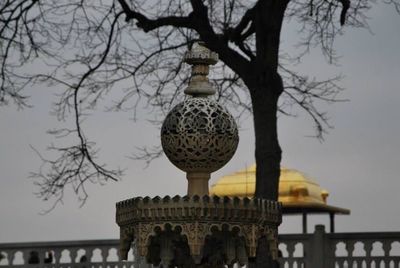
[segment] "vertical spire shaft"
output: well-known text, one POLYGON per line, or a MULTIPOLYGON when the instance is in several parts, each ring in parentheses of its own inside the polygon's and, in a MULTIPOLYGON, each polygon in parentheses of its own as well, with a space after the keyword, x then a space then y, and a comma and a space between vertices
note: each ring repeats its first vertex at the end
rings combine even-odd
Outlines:
POLYGON ((196 97, 206 97, 215 94, 216 91, 209 81, 207 77, 209 73, 209 65, 215 65, 218 61, 218 54, 211 51, 200 43, 195 43, 190 51, 185 54, 184 61, 192 66, 192 76, 188 86, 183 93, 196 97))

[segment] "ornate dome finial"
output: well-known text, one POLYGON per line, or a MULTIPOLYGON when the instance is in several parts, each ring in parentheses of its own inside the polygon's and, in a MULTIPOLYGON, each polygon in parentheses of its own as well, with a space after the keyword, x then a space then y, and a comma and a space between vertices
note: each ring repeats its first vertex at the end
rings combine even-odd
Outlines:
POLYGON ((184 57, 184 61, 192 66, 192 77, 188 86, 184 91, 185 94, 194 96, 199 97, 203 97, 215 94, 216 91, 209 81, 207 76, 209 72, 209 65, 215 65, 218 61, 218 54, 211 51, 207 48, 201 43, 194 43, 191 50, 187 52, 184 57))
POLYGON ((202 45, 195 43, 192 48, 185 56, 184 61, 193 65, 191 81, 185 93, 192 96, 188 98, 183 102, 175 106, 166 117, 161 130, 161 138, 163 150, 170 161, 177 167, 187 173, 188 185, 188 195, 208 195, 208 181, 211 173, 219 169, 227 163, 232 157, 236 150, 239 140, 237 127, 233 117, 228 111, 214 100, 206 97, 215 93, 215 90, 207 78, 210 64, 216 64, 219 56, 202 45))

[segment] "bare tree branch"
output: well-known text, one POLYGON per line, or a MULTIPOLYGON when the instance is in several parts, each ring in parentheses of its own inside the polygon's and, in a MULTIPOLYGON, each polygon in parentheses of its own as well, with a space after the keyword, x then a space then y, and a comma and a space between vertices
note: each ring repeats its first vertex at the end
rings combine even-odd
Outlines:
POLYGON ((88 196, 84 186, 87 181, 94 182, 101 182, 109 180, 117 181, 122 174, 121 170, 107 170, 104 165, 99 165, 94 159, 96 152, 93 148, 94 144, 87 141, 83 133, 80 116, 81 118, 79 91, 86 79, 104 64, 110 50, 116 23, 122 12, 116 15, 112 23, 107 43, 101 58, 95 66, 89 68, 84 74, 77 85, 73 87, 73 98, 75 121, 75 129, 71 130, 66 129, 54 130, 50 133, 59 136, 65 136, 75 132, 79 138, 80 144, 67 147, 59 147, 52 145, 47 149, 58 152, 61 155, 55 160, 46 160, 35 150, 42 160, 44 165, 49 165, 47 173, 41 171, 31 174, 31 177, 41 179, 35 183, 41 190, 36 194, 45 201, 56 196, 56 200, 50 210, 52 210, 62 199, 64 195, 64 188, 68 185, 72 184, 75 193, 78 195, 82 205, 84 204, 88 196))
POLYGON ((153 160, 154 160, 162 156, 163 155, 163 151, 161 147, 162 146, 154 146, 152 147, 138 147, 136 148, 138 152, 129 157, 130 159, 134 160, 138 160, 145 161, 146 165, 145 168, 147 168, 153 160))
POLYGON ((286 66, 281 65, 280 68, 281 73, 284 79, 284 90, 283 95, 281 98, 281 102, 280 111, 287 115, 294 115, 287 110, 294 105, 296 105, 309 115, 314 124, 315 130, 315 136, 319 139, 323 140, 323 134, 326 133, 326 130, 332 127, 326 113, 317 108, 316 102, 329 103, 348 101, 345 99, 338 99, 338 96, 344 89, 338 84, 342 77, 338 76, 319 81, 314 78, 310 78, 307 76, 298 74, 298 73, 288 69, 286 66))
POLYGON ((350 6, 350 0, 338 0, 342 5, 342 9, 340 15, 340 23, 342 27, 345 23, 347 12, 349 10, 350 6))
MULTIPOLYGON (((48 160, 41 156, 44 164, 39 171, 32 174, 39 189, 38 196, 44 199, 55 199, 55 205, 63 200, 65 186, 72 186, 82 202, 87 198, 85 182, 104 182, 118 179, 122 174, 120 169, 109 169, 96 158, 98 151, 94 142, 85 136, 83 121, 89 112, 104 106, 107 111, 132 111, 136 120, 136 108, 143 104, 149 111, 151 122, 159 123, 171 106, 185 98, 180 94, 190 78, 188 67, 182 64, 183 54, 194 41, 201 40, 211 49, 218 53, 222 62, 213 68, 211 79, 217 89, 217 100, 229 106, 237 117, 254 111, 250 97, 255 91, 249 90, 249 85, 260 84, 264 80, 282 77, 284 87, 278 109, 283 114, 292 115, 292 107, 297 106, 308 114, 316 127, 316 136, 321 138, 324 131, 330 127, 326 114, 320 110, 320 104, 341 101, 338 95, 342 90, 338 83, 340 77, 318 80, 292 71, 283 62, 279 50, 280 25, 283 19, 294 22, 299 26, 299 54, 289 55, 298 62, 311 49, 319 46, 328 60, 334 63, 337 59, 334 47, 335 38, 343 32, 344 27, 368 27, 366 12, 372 7, 372 0, 322 0, 260 1, 256 0, 186 1, 105 0, 101 2, 94 0, 7 0, 0 2, 0 105, 5 105, 11 101, 20 109, 29 105, 25 90, 37 84, 52 86, 57 93, 53 113, 60 120, 74 123, 72 128, 50 129, 49 134, 68 143, 61 146, 51 145, 48 150, 56 152, 56 158, 48 160), (255 16, 260 7, 264 8, 257 19, 266 21, 268 27, 257 26, 255 16), (265 40, 269 40, 273 45, 265 47, 265 40), (264 39, 264 45, 256 44, 264 39), (266 61, 267 56, 275 60, 266 61), (263 65, 256 62, 268 62, 263 65)), ((157 149, 140 148, 133 158, 148 161, 160 155, 157 149)), ((399 0, 385 0, 399 11, 399 0)))
POLYGON ((138 21, 137 26, 142 29, 146 32, 148 32, 163 26, 170 26, 182 28, 182 27, 187 28, 193 29, 193 25, 192 16, 190 15, 186 17, 180 17, 174 16, 162 17, 155 19, 149 19, 144 15, 131 9, 125 0, 117 0, 121 5, 123 10, 126 15, 126 20, 127 22, 132 19, 136 19, 138 21))

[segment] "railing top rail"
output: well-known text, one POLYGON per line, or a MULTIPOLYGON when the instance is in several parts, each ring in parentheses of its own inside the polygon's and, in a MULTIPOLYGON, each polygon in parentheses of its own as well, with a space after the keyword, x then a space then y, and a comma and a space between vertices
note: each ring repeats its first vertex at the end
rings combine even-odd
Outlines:
POLYGON ((278 235, 279 242, 283 241, 282 242, 290 240, 295 240, 300 242, 302 241, 309 240, 312 236, 312 234, 282 234, 278 235))
MULTIPOLYGON (((83 247, 90 247, 113 246, 118 246, 120 240, 116 239, 98 239, 96 240, 76 240, 54 241, 27 242, 5 243, 0 243, 0 249, 17 250, 29 249, 34 248, 60 248, 83 247)), ((288 240, 294 240, 303 241, 309 239, 313 234, 283 234, 279 235, 279 239, 283 241, 288 240)))
MULTIPOLYGON (((102 247, 106 246, 111 247, 117 247, 119 243, 119 239, 98 239, 96 240, 86 240, 54 241, 32 242, 4 243, 0 243, 0 250, 20 250, 36 248, 65 248, 88 247, 102 247)), ((400 241, 400 232, 358 232, 356 233, 327 233, 328 238, 332 240, 382 240, 386 239, 391 240, 400 241)), ((314 234, 279 234, 279 241, 283 242, 288 241, 295 240, 301 242, 309 240, 314 234)))
POLYGON ((400 232, 358 232, 356 233, 329 233, 327 234, 330 239, 335 240, 354 240, 358 239, 367 240, 381 240, 385 239, 396 240, 400 240, 400 232))
POLYGON ((35 248, 61 248, 84 247, 92 247, 113 246, 118 246, 119 240, 117 239, 100 239, 98 240, 88 240, 54 241, 32 242, 5 243, 0 243, 0 249, 14 250, 19 250, 35 248))

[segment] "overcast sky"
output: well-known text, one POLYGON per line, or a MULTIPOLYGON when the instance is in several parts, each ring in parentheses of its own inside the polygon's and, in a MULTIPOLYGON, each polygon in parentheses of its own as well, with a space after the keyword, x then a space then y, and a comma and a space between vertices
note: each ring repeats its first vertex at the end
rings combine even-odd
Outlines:
MULTIPOLYGON (((329 204, 351 209, 351 215, 337 217, 337 232, 358 231, 400 231, 400 179, 399 175, 400 157, 400 114, 399 109, 400 93, 399 89, 400 73, 400 17, 391 7, 380 4, 370 14, 370 24, 373 34, 365 30, 355 29, 346 31, 345 35, 337 40, 337 51, 342 56, 339 66, 329 66, 322 58, 318 51, 314 51, 300 67, 311 76, 326 77, 342 73, 345 77, 341 83, 347 90, 341 95, 350 102, 329 105, 320 108, 329 112, 330 121, 333 127, 323 142, 307 137, 313 133, 312 125, 308 118, 300 115, 296 118, 279 117, 279 135, 283 153, 283 166, 300 170, 312 177, 330 192, 329 204)), ((146 170, 144 162, 136 162, 126 158, 137 146, 159 144, 159 131, 144 120, 146 112, 142 111, 139 122, 132 122, 130 113, 109 113, 97 112, 85 122, 85 133, 101 147, 100 159, 112 167, 119 166, 127 169, 122 182, 89 186, 88 191, 90 196, 85 206, 81 208, 71 192, 66 195, 64 203, 44 217, 38 213, 52 205, 41 201, 34 196, 35 189, 32 180, 28 178, 29 172, 38 170, 40 160, 30 148, 30 144, 43 152, 52 139, 45 131, 61 124, 49 115, 54 97, 52 88, 36 87, 29 92, 34 108, 18 111, 12 106, 0 108, 0 169, 1 173, 0 196, 0 242, 118 238, 119 232, 115 220, 115 202, 136 196, 145 196, 185 194, 186 188, 185 174, 178 170, 163 157, 155 161, 146 170)), ((223 168, 212 175, 212 183, 219 177, 251 165, 254 161, 254 143, 251 118, 242 121, 239 147, 233 159, 223 168)), ((300 232, 300 217, 285 217, 280 230, 284 232, 300 232)), ((283 46, 292 46, 298 37, 289 29, 284 29, 283 46)), ((309 229, 316 223, 327 223, 327 217, 315 217, 310 220, 309 229)))

